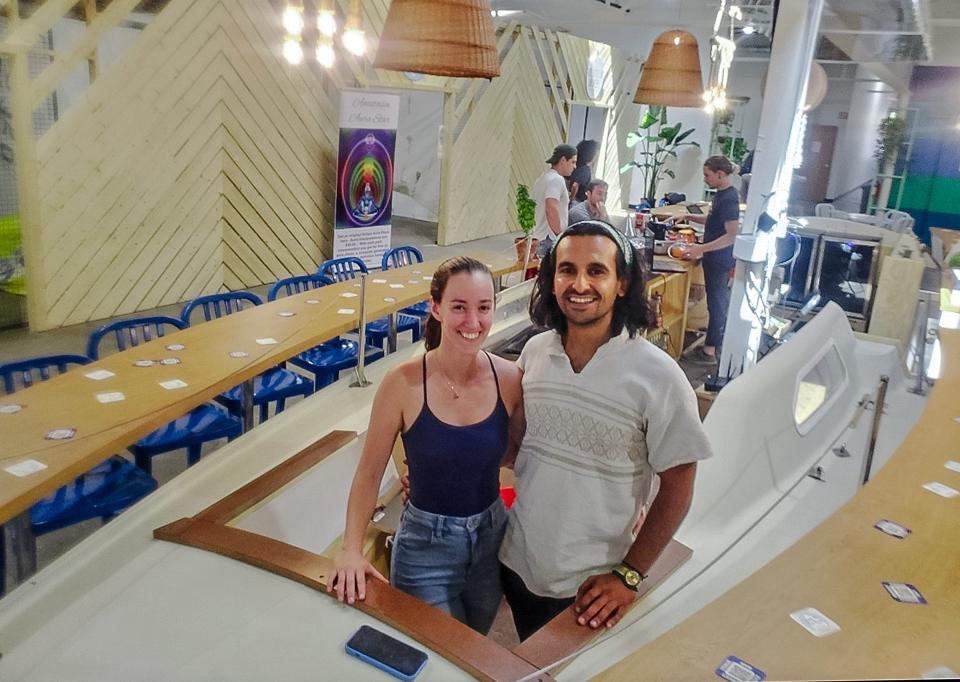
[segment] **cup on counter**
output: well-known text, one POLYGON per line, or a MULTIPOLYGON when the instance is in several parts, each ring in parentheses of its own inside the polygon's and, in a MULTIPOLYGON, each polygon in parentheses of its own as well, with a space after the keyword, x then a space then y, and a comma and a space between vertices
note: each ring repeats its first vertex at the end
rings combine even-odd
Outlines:
POLYGON ((696 232, 691 228, 681 228, 677 230, 679 237, 679 241, 680 241, 686 244, 696 244, 696 232))
POLYGON ((686 249, 684 243, 679 242, 675 242, 667 248, 667 254, 672 258, 679 260, 684 260, 684 256, 686 249))

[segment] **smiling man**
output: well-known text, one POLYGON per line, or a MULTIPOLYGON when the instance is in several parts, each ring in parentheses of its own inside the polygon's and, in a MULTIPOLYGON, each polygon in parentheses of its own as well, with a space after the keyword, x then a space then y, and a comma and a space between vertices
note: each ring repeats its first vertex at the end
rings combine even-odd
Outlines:
POLYGON ((522 640, 572 604, 578 624, 594 628, 614 626, 637 596, 637 588, 686 515, 692 496, 696 462, 711 455, 698 415, 695 396, 681 369, 668 355, 639 335, 650 319, 644 295, 644 275, 634 249, 622 234, 605 222, 590 220, 570 226, 543 260, 530 303, 531 318, 550 330, 529 340, 520 357, 526 429, 515 465, 517 495, 500 552, 502 584, 522 640), (649 497, 654 475, 660 475, 659 491, 636 538, 632 531, 649 497))

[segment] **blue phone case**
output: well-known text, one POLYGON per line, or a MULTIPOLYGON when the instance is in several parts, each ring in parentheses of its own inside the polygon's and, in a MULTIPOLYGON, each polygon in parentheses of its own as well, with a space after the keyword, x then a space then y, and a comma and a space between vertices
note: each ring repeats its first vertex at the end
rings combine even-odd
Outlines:
POLYGON ((374 657, 369 653, 359 650, 351 645, 360 633, 359 631, 345 644, 345 652, 397 678, 409 682, 415 679, 423 669, 429 659, 425 653, 407 645, 369 626, 362 626, 361 631, 365 629, 372 631, 382 638, 387 639, 408 650, 422 655, 423 659, 414 672, 408 674, 381 660, 374 657))

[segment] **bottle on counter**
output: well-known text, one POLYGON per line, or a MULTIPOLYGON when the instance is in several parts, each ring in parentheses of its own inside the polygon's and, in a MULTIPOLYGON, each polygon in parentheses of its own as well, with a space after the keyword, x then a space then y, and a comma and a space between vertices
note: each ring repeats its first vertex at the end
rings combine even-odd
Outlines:
POLYGON ((651 315, 653 317, 655 326, 658 330, 663 328, 662 303, 662 296, 660 292, 655 292, 650 301, 651 315))

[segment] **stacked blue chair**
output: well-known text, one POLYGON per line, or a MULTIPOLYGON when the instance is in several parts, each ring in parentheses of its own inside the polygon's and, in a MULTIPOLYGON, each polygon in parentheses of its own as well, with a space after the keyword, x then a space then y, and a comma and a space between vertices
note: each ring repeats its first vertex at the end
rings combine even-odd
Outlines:
MULTIPOLYGON (((105 522, 157 488, 157 481, 149 474, 122 457, 115 455, 77 478, 73 483, 63 486, 53 494, 35 503, 30 509, 31 525, 34 534, 39 535, 99 516, 105 522)), ((87 364, 91 361, 82 355, 52 355, 0 364, 0 373, 5 393, 9 394, 67 370, 70 366, 87 364)))
MULTIPOLYGON (((418 249, 412 246, 399 246, 389 250, 383 254, 381 264, 382 270, 386 271, 391 268, 403 267, 423 262, 423 255, 418 249)), ((429 301, 423 301, 401 309, 401 312, 423 319, 431 315, 429 301)))
MULTIPOLYGON (((290 359, 291 364, 314 373, 314 389, 318 390, 332 383, 338 379, 340 371, 358 366, 358 342, 341 338, 337 336, 290 359)), ((268 292, 268 301, 273 301, 280 297, 301 293, 327 285, 331 282, 326 276, 316 274, 290 277, 277 281, 268 292)), ((383 357, 385 353, 380 349, 368 344, 365 353, 365 362, 370 363, 383 357)))
MULTIPOLYGON (((268 418, 269 403, 276 402, 276 413, 282 412, 287 398, 310 395, 314 389, 311 380, 295 372, 279 367, 274 367, 254 378, 253 402, 259 409, 261 423, 268 418)), ((202 296, 186 304, 181 313, 181 319, 184 325, 190 326, 192 314, 197 310, 201 310, 204 320, 208 321, 226 316, 253 306, 261 305, 261 299, 253 293, 241 291, 202 296)), ((235 415, 240 415, 242 410, 242 386, 235 386, 217 397, 217 401, 224 405, 235 415)))
MULTIPOLYGON (((210 404, 203 404, 193 409, 187 414, 152 432, 127 448, 134 454, 137 465, 147 473, 151 472, 152 456, 183 448, 187 449, 188 466, 199 462, 203 443, 224 438, 231 440, 242 434, 242 425, 239 419, 210 404)), ((87 352, 90 358, 98 359, 107 340, 111 340, 114 350, 121 351, 183 329, 185 325, 176 318, 164 316, 147 316, 116 321, 100 327, 89 336, 87 352)))
MULTIPOLYGON (((321 264, 318 274, 326 276, 337 283, 357 278, 362 274, 368 273, 368 269, 362 260, 356 257, 343 257, 328 260, 321 264)), ((385 317, 370 321, 366 327, 366 333, 372 342, 382 347, 389 334, 389 319, 385 317)), ((396 323, 397 333, 411 331, 413 342, 419 341, 423 332, 420 319, 403 313, 398 313, 396 323)))

